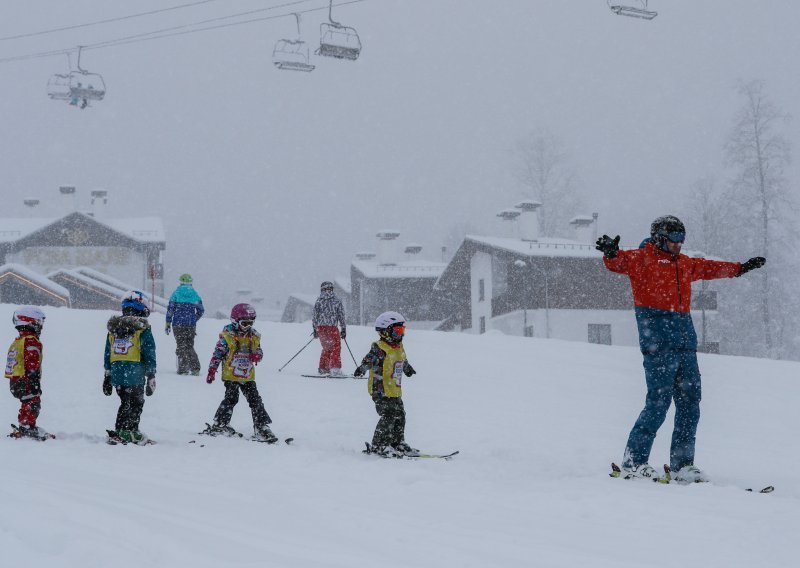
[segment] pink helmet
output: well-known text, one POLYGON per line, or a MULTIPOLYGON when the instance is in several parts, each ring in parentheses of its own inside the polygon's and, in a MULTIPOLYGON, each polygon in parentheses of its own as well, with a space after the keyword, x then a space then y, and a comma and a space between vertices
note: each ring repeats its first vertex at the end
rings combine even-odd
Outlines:
POLYGON ((241 303, 235 305, 232 309, 230 317, 232 322, 238 327, 242 329, 247 329, 251 328, 256 317, 256 311, 254 307, 246 303, 241 303))

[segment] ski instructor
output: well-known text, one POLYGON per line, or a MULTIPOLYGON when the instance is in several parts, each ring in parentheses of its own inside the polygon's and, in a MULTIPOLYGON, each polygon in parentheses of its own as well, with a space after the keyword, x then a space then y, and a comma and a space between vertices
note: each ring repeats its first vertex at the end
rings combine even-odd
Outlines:
POLYGON ((614 238, 604 235, 596 241, 596 248, 603 253, 605 267, 614 272, 627 275, 631 282, 647 389, 645 404, 629 436, 622 464, 623 471, 630 476, 655 479, 661 476, 647 463, 656 434, 665 419, 671 400, 675 401, 676 413, 670 453, 670 466, 674 479, 681 482, 708 481, 707 476, 694 465, 695 441, 700 412, 701 380, 696 353, 697 338, 690 314, 691 282, 698 280, 738 277, 765 264, 765 257, 754 257, 743 263, 715 261, 683 255, 680 250, 687 234, 683 223, 675 216, 668 215, 656 218, 651 225, 650 238, 644 240, 638 249, 619 251, 619 235, 614 238))
POLYGON ((177 370, 178 375, 199 375, 201 365, 194 347, 197 323, 204 313, 204 307, 201 298, 193 287, 193 279, 190 274, 184 273, 179 278, 179 285, 172 294, 170 298, 166 315, 165 332, 168 336, 173 329, 176 342, 177 370))

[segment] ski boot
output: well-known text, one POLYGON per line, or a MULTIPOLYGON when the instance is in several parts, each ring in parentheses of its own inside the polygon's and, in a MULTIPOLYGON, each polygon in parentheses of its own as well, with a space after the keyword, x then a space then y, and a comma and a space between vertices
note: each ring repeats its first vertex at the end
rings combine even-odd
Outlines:
POLYGON ((394 445, 393 448, 395 451, 405 456, 415 457, 420 455, 420 450, 411 447, 405 442, 401 442, 394 445))
POLYGON ((376 455, 383 458, 401 458, 405 455, 390 445, 382 446, 373 445, 369 443, 365 443, 366 447, 362 452, 366 454, 376 455))
POLYGON ((254 428, 254 433, 253 440, 270 444, 272 444, 278 441, 278 437, 274 434, 268 426, 262 426, 254 428))
POLYGON ((16 438, 29 438, 42 441, 55 438, 54 435, 47 432, 43 429, 37 426, 21 425, 17 426, 13 424, 12 425, 13 430, 9 437, 16 438))
POLYGON ((238 437, 242 437, 242 434, 238 432, 233 428, 227 424, 219 424, 215 422, 213 425, 206 423, 206 428, 199 434, 213 436, 238 437))
POLYGON ((668 479, 659 475, 657 471, 651 466, 646 463, 636 466, 628 465, 630 466, 623 465, 621 469, 622 477, 625 479, 633 479, 637 478, 644 479, 649 479, 655 482, 668 483, 668 479))
POLYGON ((702 483, 711 481, 707 474, 692 464, 684 466, 678 471, 672 475, 672 480, 680 484, 702 483))

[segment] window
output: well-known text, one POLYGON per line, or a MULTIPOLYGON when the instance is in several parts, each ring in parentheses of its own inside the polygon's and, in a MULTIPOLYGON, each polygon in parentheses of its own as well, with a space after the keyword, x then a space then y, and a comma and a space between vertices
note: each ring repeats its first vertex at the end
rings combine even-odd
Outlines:
POLYGON ((588 324, 588 342, 597 344, 612 345, 611 325, 609 324, 588 324))
POLYGON ((479 279, 478 284, 478 301, 480 302, 485 300, 485 283, 484 279, 479 279))
POLYGON ((486 320, 485 316, 481 316, 479 320, 479 333, 481 334, 485 333, 486 329, 486 320))
POLYGON ((533 325, 529 325, 524 327, 524 337, 534 337, 534 329, 533 325))

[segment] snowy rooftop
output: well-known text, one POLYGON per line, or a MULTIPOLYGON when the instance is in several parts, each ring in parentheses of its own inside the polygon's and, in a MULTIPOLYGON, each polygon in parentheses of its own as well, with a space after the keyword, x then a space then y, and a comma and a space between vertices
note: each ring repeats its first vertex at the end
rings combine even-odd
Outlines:
POLYGON ((22 277, 42 288, 54 294, 65 298, 69 298, 70 294, 68 290, 62 286, 50 280, 45 276, 23 265, 12 263, 8 263, 0 266, 0 276, 10 272, 22 277))
POLYGON ((467 235, 464 239, 522 255, 533 256, 584 257, 600 258, 603 254, 596 250, 594 245, 567 239, 549 238, 542 238, 535 241, 527 241, 516 238, 481 236, 473 235, 467 235))
MULTIPOLYGON (((141 242, 162 242, 166 240, 163 222, 160 217, 148 217, 115 219, 102 217, 98 218, 91 217, 97 222, 141 242)), ((0 218, 0 242, 13 242, 25 237, 63 218, 0 218)))
POLYGON ((292 293, 289 297, 290 299, 293 298, 303 303, 313 306, 316 302, 318 296, 312 294, 298 293, 292 293))
POLYGON ((438 278, 444 271, 447 265, 445 263, 422 260, 400 261, 394 264, 380 264, 374 261, 353 260, 352 265, 368 278, 438 278))

